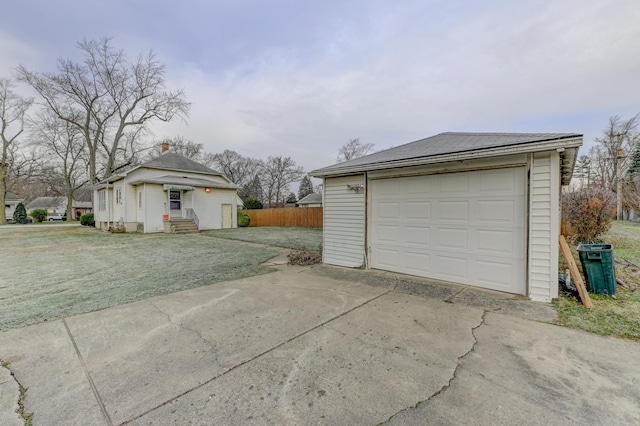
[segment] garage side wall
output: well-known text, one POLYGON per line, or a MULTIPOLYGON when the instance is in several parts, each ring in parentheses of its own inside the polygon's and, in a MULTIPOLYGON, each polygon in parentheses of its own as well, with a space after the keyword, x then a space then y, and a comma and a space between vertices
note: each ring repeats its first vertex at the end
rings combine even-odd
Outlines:
POLYGON ((353 176, 333 178, 326 178, 324 184, 324 220, 323 243, 323 262, 329 264, 348 267, 362 267, 365 263, 365 178, 363 174, 353 176))
POLYGON ((556 151, 532 154, 530 177, 529 254, 529 296, 531 300, 547 302, 558 296, 558 251, 559 217, 558 218, 560 189, 559 162, 559 156, 556 151))

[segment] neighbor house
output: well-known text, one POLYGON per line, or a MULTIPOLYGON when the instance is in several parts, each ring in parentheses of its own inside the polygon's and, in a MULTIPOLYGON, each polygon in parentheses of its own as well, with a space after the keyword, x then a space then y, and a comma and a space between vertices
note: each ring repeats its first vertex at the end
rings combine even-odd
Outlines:
POLYGON ((560 188, 570 182, 578 150, 582 143, 582 135, 561 133, 544 134, 498 133, 443 133, 428 138, 313 171, 310 175, 324 179, 324 200, 323 261, 328 264, 359 268, 373 268, 524 295, 535 301, 549 301, 558 296, 558 240, 560 225, 560 188))
POLYGON ((38 197, 28 203, 25 207, 29 216, 33 210, 37 209, 41 209, 46 210, 48 216, 64 214, 66 212, 68 201, 66 197, 56 196, 45 196, 41 197, 38 197))
POLYGON ((14 213, 16 209, 17 205, 24 201, 16 195, 11 193, 7 192, 5 196, 5 216, 7 220, 12 220, 14 213))
POLYGON ((309 194, 298 201, 296 204, 299 207, 322 207, 322 193, 313 193, 309 194))
POLYGON ((161 156, 138 166, 126 172, 112 176, 94 185, 94 218, 96 227, 106 230, 110 228, 122 229, 128 232, 172 232, 177 223, 192 222, 195 230, 205 230, 237 227, 237 186, 220 173, 181 155, 166 150, 161 156))
POLYGON ((79 220, 82 215, 94 212, 93 211, 93 203, 90 201, 78 201, 74 200, 72 203, 72 216, 75 220, 79 220))

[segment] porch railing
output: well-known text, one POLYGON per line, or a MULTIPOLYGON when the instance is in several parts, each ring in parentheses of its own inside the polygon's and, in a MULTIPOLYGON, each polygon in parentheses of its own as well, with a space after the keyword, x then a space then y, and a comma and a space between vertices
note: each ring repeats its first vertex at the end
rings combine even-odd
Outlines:
POLYGON ((199 220, 197 215, 194 209, 190 208, 186 208, 186 218, 188 219, 192 219, 196 225, 199 231, 199 220))

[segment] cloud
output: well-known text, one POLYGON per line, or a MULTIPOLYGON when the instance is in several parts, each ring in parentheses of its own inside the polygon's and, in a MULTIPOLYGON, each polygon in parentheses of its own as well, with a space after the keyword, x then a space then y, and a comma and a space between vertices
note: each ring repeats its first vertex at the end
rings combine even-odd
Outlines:
MULTIPOLYGON (((77 26, 58 21, 55 43, 65 43, 55 50, 56 56, 72 56, 73 42, 85 36, 115 35, 114 44, 133 54, 153 48, 166 65, 169 88, 184 88, 194 105, 188 125, 173 123, 153 126, 156 137, 180 135, 204 144, 211 153, 229 149, 261 159, 271 155, 289 155, 307 170, 332 164, 340 145, 357 136, 381 149, 449 130, 468 131, 564 131, 585 133, 586 146, 600 133, 610 115, 630 116, 637 113, 637 77, 640 73, 640 57, 635 54, 640 36, 640 5, 636 0, 548 1, 517 2, 502 0, 483 2, 453 1, 411 1, 395 2, 352 0, 305 3, 281 0, 272 2, 194 2, 188 7, 176 8, 172 2, 129 2, 126 15, 106 9, 101 20, 85 21, 90 11, 76 10, 71 16, 77 26)), ((19 24, 11 24, 7 46, 22 46, 11 51, 0 48, 0 57, 9 61, 20 52, 40 52, 47 43, 34 34, 19 36, 19 24)), ((36 15, 33 29, 45 17, 36 15)))

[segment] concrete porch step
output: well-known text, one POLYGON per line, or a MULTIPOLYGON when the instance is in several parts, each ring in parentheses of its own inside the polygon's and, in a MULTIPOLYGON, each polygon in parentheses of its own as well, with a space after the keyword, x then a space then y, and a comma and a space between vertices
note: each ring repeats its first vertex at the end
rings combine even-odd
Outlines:
POLYGON ((169 220, 169 227, 170 233, 177 234, 191 234, 199 232, 196 224, 192 219, 178 218, 174 218, 169 220))

